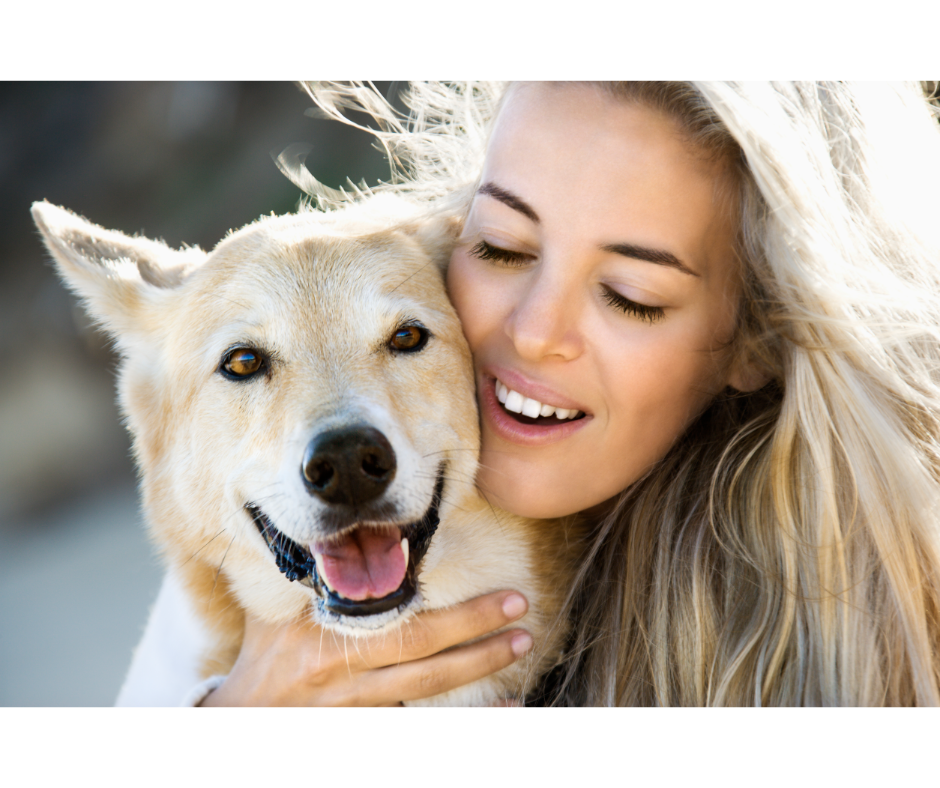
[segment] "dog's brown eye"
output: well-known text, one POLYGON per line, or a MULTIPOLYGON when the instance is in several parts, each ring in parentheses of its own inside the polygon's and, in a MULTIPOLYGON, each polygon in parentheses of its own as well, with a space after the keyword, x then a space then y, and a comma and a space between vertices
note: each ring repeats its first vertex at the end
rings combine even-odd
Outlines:
POLYGON ((264 359, 260 353, 248 348, 237 348, 226 355, 223 359, 220 369, 227 377, 238 380, 248 378, 260 371, 264 365, 264 359))
POLYGON ((405 352, 416 352, 422 349, 426 343, 428 338, 428 331, 423 326, 415 325, 408 325, 400 327, 396 330, 390 342, 390 346, 393 350, 405 352))

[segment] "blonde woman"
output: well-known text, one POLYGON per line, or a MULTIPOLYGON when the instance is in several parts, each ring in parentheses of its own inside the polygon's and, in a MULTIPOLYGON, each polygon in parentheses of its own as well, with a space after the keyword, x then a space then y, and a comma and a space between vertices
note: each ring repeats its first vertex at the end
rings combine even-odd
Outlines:
MULTIPOLYGON (((319 107, 340 120, 348 108, 370 112, 396 169, 391 188, 462 218, 464 228, 448 271, 448 286, 475 358, 483 440, 479 487, 493 503, 517 514, 545 518, 581 512, 593 524, 593 542, 566 609, 576 631, 565 662, 544 685, 538 701, 569 705, 937 705, 940 700, 940 262, 933 227, 940 146, 936 124, 917 86, 821 84, 524 83, 414 85, 408 95, 411 117, 404 121, 368 86, 310 86, 319 107), (575 413, 549 424, 516 412, 525 397, 575 413)), ((399 644, 373 644, 369 662, 347 666, 345 654, 316 656, 321 639, 311 628, 250 626, 235 670, 203 699, 205 703, 389 704, 461 685, 508 665, 531 644, 527 634, 515 629, 456 649, 443 650, 503 626, 524 611, 524 599, 507 591, 422 617, 399 644)), ((338 196, 308 181, 307 188, 326 203, 338 196)), ((159 653, 160 636, 152 635, 143 655, 159 653)), ((134 669, 124 699, 133 698, 134 669)))

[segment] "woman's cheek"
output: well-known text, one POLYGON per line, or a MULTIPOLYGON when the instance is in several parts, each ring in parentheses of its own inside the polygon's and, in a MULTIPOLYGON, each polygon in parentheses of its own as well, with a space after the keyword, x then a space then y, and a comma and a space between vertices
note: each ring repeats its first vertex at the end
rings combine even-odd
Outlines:
POLYGON ((447 274, 447 287, 448 293, 462 324, 464 332, 472 352, 476 353, 482 337, 486 332, 486 326, 494 320, 491 314, 493 301, 497 291, 487 274, 485 268, 466 251, 459 249, 453 253, 447 274))
POLYGON ((455 249, 447 270, 446 281, 446 286, 449 297, 464 327, 465 334, 467 330, 467 320, 469 316, 467 308, 468 296, 465 270, 466 266, 465 253, 455 249))

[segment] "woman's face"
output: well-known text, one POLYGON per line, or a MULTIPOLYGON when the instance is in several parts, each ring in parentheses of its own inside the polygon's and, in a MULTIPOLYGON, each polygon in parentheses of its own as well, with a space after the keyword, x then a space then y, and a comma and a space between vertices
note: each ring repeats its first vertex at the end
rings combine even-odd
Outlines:
POLYGON ((735 225, 728 211, 716 203, 716 182, 722 171, 694 154, 672 120, 661 113, 613 98, 587 85, 523 84, 508 96, 494 127, 479 188, 448 272, 448 287, 474 356, 482 430, 480 488, 492 503, 519 515, 538 518, 561 516, 593 506, 620 492, 657 461, 720 390, 737 382, 726 345, 732 335, 739 292, 732 248, 735 225))

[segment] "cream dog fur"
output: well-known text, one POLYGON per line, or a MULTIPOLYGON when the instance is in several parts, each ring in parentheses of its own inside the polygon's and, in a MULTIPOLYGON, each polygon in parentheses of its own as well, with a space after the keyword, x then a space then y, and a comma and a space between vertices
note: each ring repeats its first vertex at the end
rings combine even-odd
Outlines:
POLYGON ((529 599, 529 611, 519 623, 533 635, 536 647, 530 655, 494 676, 429 700, 427 704, 484 705, 502 697, 521 696, 559 656, 566 633, 555 621, 576 556, 577 536, 569 523, 528 521, 488 507, 474 487, 479 435, 470 355, 457 317, 445 294, 443 272, 453 241, 454 221, 423 217, 399 199, 376 197, 331 213, 311 211, 260 220, 226 236, 210 254, 194 247, 176 251, 159 242, 106 230, 49 203, 35 203, 32 214, 63 276, 114 339, 122 357, 117 388, 141 474, 144 513, 153 539, 183 583, 215 642, 203 659, 202 674, 227 673, 240 649, 246 612, 275 623, 307 616, 348 636, 395 628, 419 609, 446 606, 496 589, 515 588, 529 599))

